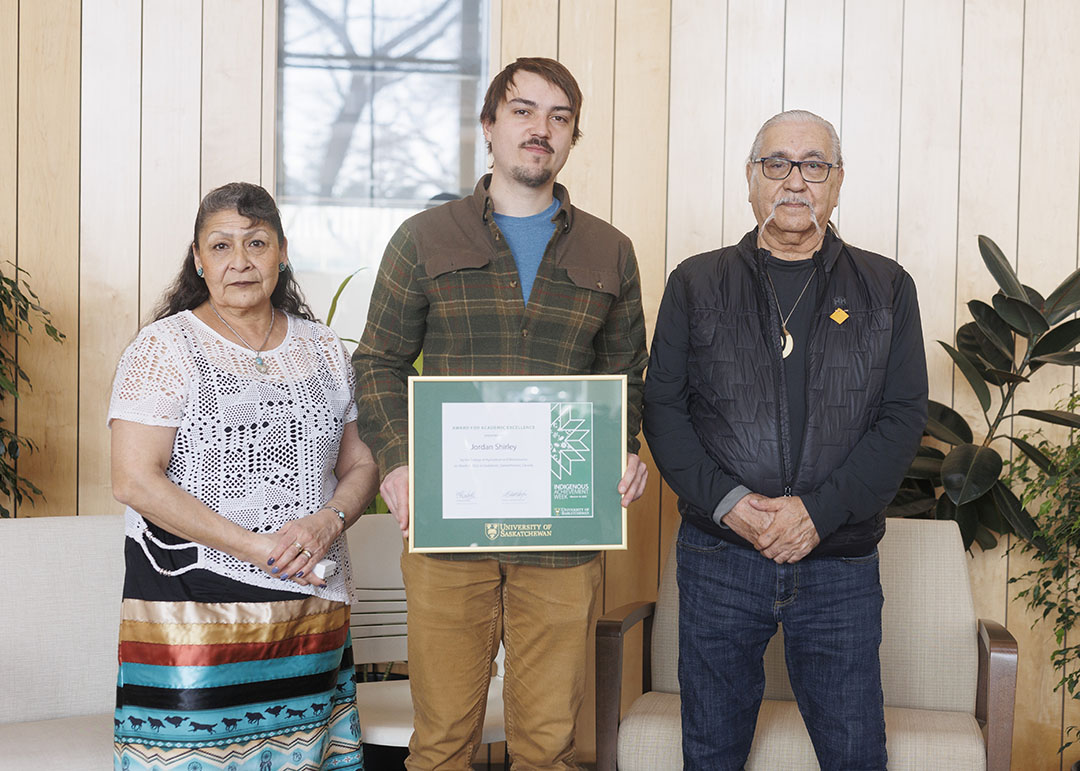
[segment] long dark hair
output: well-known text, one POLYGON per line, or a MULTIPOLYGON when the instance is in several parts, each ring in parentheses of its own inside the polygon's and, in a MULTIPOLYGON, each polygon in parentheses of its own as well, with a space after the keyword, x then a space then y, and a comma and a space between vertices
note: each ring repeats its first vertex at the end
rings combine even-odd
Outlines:
MULTIPOLYGON (((193 247, 197 242, 208 217, 219 212, 234 210, 252 222, 266 224, 276 232, 280 246, 286 243, 280 215, 274 199, 264 188, 250 183, 232 182, 212 190, 201 201, 194 224, 193 240, 187 251, 180 272, 162 296, 154 312, 155 321, 182 311, 196 308, 209 298, 209 292, 205 282, 196 272, 193 247)), ((270 299, 275 308, 312 321, 316 320, 296 281, 290 264, 286 263, 286 269, 278 274, 278 281, 270 299)))

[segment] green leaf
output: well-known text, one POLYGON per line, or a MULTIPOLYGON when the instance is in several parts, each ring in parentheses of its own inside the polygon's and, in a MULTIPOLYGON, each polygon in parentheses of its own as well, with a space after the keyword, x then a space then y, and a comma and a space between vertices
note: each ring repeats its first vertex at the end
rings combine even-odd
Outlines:
POLYGON ((951 431, 944 425, 932 418, 928 418, 925 431, 929 435, 934 438, 952 445, 959 445, 971 440, 970 434, 966 440, 951 431))
POLYGON ((1029 339, 1042 335, 1050 328, 1047 321, 1037 309, 1024 300, 1019 300, 999 294, 995 294, 992 299, 994 309, 1014 330, 1029 339))
POLYGON ((983 551, 989 551, 997 547, 998 542, 993 533, 980 522, 976 530, 975 536, 975 540, 983 551))
MULTIPOLYGON (((1036 342, 1032 349, 1032 357, 1037 357, 1052 353, 1059 353, 1069 351, 1080 343, 1080 319, 1073 319, 1051 329, 1036 342)), ((1033 371, 1038 366, 1032 366, 1033 371)))
POLYGON ((1033 288, 1023 283, 1022 286, 1025 291, 1026 297, 1026 301, 1041 312, 1044 312, 1045 300, 1041 294, 1033 288))
POLYGON ((982 362, 996 369, 1012 371, 1014 358, 1003 355, 989 338, 974 321, 963 325, 957 330, 956 337, 957 349, 964 353, 971 359, 985 379, 982 362))
POLYGON ((1045 316, 1052 325, 1080 310, 1080 269, 1078 269, 1069 276, 1050 294, 1045 303, 1045 316))
POLYGON ((359 272, 367 268, 361 267, 349 274, 339 285, 332 299, 326 321, 327 326, 330 325, 335 314, 338 301, 342 293, 353 277, 359 272))
POLYGON ((1047 547, 1045 540, 1040 536, 1036 536, 1037 525, 1021 504, 1019 500, 1006 485, 999 481, 993 487, 991 491, 998 510, 1009 523, 1017 535, 1033 545, 1041 551, 1045 551, 1047 547))
POLYGON ((1029 382, 1029 378, 1015 373, 991 368, 984 371, 983 375, 984 379, 995 385, 1000 385, 1004 383, 1020 383, 1029 382))
POLYGON ((954 448, 946 457, 941 466, 942 484, 949 498, 959 506, 973 501, 983 495, 998 481, 1003 465, 1000 455, 992 448, 977 446, 973 444, 964 444, 954 448))
POLYGON ((928 404, 928 420, 926 431, 932 437, 953 445, 958 445, 973 442, 972 430, 966 421, 958 412, 943 404, 929 399, 928 404))
POLYGON ((946 496, 940 496, 935 511, 935 518, 941 520, 955 520, 959 527, 965 549, 969 549, 974 540, 978 525, 977 512, 974 504, 967 504, 958 506, 946 496))
POLYGON ((959 527, 965 549, 969 550, 974 542, 979 525, 978 512, 974 503, 956 506, 956 515, 955 517, 959 527))
POLYGON ((1027 301, 1026 293, 1011 265, 995 242, 987 236, 978 235, 978 244, 983 260, 992 276, 1006 296, 1027 301))
POLYGON ((941 470, 942 459, 917 455, 913 460, 907 472, 908 476, 917 478, 928 479, 934 479, 940 476, 941 470))
POLYGON ((993 307, 979 300, 973 300, 968 303, 968 307, 977 325, 999 352, 1011 362, 1015 355, 1015 344, 1012 331, 1009 326, 998 314, 993 307))
POLYGON ((984 412, 989 410, 991 403, 991 397, 988 389, 979 372, 968 357, 944 342, 939 341, 957 365, 962 373, 968 381, 980 403, 981 407, 984 412))
POLYGON ((1058 473, 1054 464, 1048 457, 1037 448, 1024 440, 1014 437, 1009 437, 1010 441, 1018 448, 1044 472, 1054 477, 1058 473))
POLYGON ((1080 428, 1080 415, 1062 410, 1050 409, 1052 410, 1042 410, 1022 409, 1016 414, 1053 424, 1067 426, 1071 428, 1080 428))
POLYGON ((916 457, 923 457, 934 458, 941 460, 945 458, 945 453, 939 449, 935 447, 927 445, 919 445, 916 451, 916 457))
POLYGON ((1067 351, 1069 352, 1051 353, 1031 358, 1038 363, 1061 365, 1066 366, 1075 366, 1080 365, 1080 351, 1067 351))
POLYGON ((982 496, 974 502, 978 509, 980 524, 987 529, 1002 536, 1013 534, 1013 529, 1007 521, 998 510, 994 497, 992 492, 982 496))
POLYGON ((886 517, 915 517, 926 514, 934 508, 936 501, 934 497, 925 495, 913 490, 900 490, 886 509, 886 517))

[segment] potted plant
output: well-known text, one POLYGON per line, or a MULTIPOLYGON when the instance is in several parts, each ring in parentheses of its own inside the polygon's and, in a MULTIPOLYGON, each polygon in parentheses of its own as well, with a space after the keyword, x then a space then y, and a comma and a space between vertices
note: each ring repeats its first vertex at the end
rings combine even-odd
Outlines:
POLYGON ((976 540, 984 550, 995 547, 998 535, 1015 533, 1029 542, 1035 535, 1036 525, 1002 475, 1005 465, 994 440, 1006 439, 1036 466, 1049 463, 1043 453, 1023 438, 1007 434, 1011 418, 1019 416, 1080 429, 1080 416, 1070 409, 1012 410, 1016 391, 1030 380, 1030 375, 1044 366, 1074 366, 1080 363, 1080 352, 1071 351, 1080 341, 1080 319, 1069 319, 1080 307, 1080 269, 1074 272, 1046 297, 1022 283, 1001 250, 990 238, 980 235, 977 242, 984 263, 1000 288, 989 303, 974 299, 967 304, 973 320, 960 326, 955 335, 955 345, 939 341, 959 369, 979 402, 987 428, 980 440, 965 419, 949 406, 930 400, 926 435, 948 447, 947 452, 934 445, 922 445, 887 513, 891 516, 913 516, 957 520, 967 549, 976 540))
MULTIPOLYGON (((1037 616, 1036 623, 1048 623, 1053 626, 1057 646, 1051 655, 1051 663, 1062 675, 1054 690, 1063 688, 1071 699, 1080 701, 1080 630, 1077 626, 1080 612, 1080 444, 1072 431, 1068 442, 1060 445, 1037 434, 1025 438, 1038 449, 1038 456, 1023 454, 1010 464, 1008 475, 1010 483, 1022 490, 1021 505, 1034 507, 1035 534, 1031 540, 1018 540, 1013 547, 1031 556, 1035 567, 1009 580, 1023 587, 1017 594, 1037 616)), ((1074 414, 1080 406, 1080 393, 1074 390, 1060 406, 1074 414)), ((1061 751, 1073 744, 1080 731, 1077 726, 1068 726, 1061 751)), ((1080 760, 1073 768, 1080 767, 1080 760)))
MULTIPOLYGON (((20 274, 28 275, 25 271, 10 263, 14 271, 12 278, 0 270, 0 402, 7 398, 19 398, 20 383, 27 388, 32 387, 28 376, 18 363, 13 345, 19 340, 28 340, 35 323, 40 323, 48 337, 60 343, 65 337, 52 323, 49 311, 41 306, 38 298, 24 278, 20 279, 20 274)), ((7 518, 13 514, 6 504, 13 499, 19 505, 25 500, 33 503, 35 497, 44 497, 42 491, 28 479, 18 474, 16 461, 23 450, 33 452, 37 446, 27 437, 18 435, 5 424, 4 419, 0 416, 0 517, 7 518)))

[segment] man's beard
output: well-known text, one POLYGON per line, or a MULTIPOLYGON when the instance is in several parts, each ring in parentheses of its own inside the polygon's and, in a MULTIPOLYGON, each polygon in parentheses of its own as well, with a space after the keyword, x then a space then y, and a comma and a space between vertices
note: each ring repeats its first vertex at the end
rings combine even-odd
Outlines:
POLYGON ((515 166, 510 169, 510 174, 513 179, 531 188, 540 188, 547 184, 552 178, 552 171, 548 168, 530 168, 523 166, 515 166))
POLYGON ((774 205, 769 215, 759 228, 759 232, 763 232, 775 217, 779 206, 792 203, 804 205, 808 210, 813 224, 818 235, 822 235, 823 229, 809 200, 800 196, 785 196, 777 201, 774 205))

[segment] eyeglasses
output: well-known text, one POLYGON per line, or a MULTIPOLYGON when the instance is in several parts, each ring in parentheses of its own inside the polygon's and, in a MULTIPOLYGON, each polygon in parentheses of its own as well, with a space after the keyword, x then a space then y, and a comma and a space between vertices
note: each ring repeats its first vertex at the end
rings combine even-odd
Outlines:
POLYGON ((752 162, 761 164, 762 172, 767 179, 777 181, 786 179, 794 168, 798 168, 804 181, 811 183, 822 183, 828 179, 831 169, 840 165, 814 159, 801 161, 794 161, 781 157, 765 157, 756 159, 752 162))

